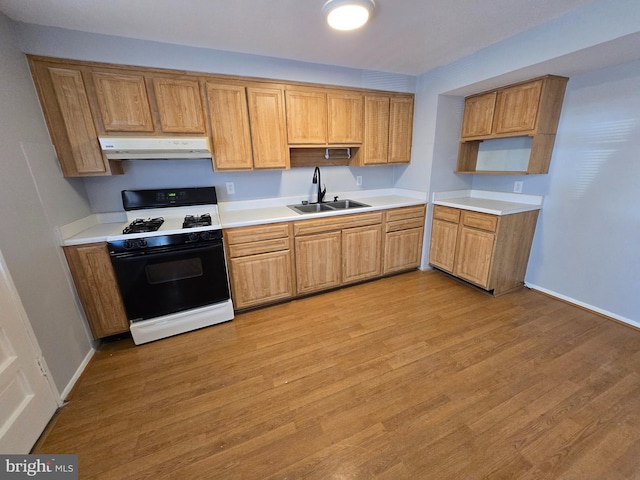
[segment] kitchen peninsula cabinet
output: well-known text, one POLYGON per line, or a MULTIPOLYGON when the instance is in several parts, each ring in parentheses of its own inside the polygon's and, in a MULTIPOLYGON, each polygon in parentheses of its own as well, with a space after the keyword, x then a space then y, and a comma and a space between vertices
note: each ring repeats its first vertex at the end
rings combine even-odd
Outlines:
POLYGON ((413 119, 413 95, 372 95, 366 94, 364 101, 364 136, 362 148, 353 163, 361 166, 402 163, 409 163, 411 158, 411 150, 413 119))
POLYGON ((388 210, 385 214, 385 235, 384 262, 383 275, 418 268, 421 262, 425 214, 425 205, 388 210))
POLYGON ((129 325, 106 244, 101 242, 90 244, 63 247, 79 298, 81 302, 92 333, 95 339, 125 332, 129 330, 129 325))
POLYGON ((497 295, 505 293, 523 285, 528 260, 539 210, 535 210, 505 215, 495 215, 435 205, 433 215, 429 262, 434 266, 453 275, 476 285, 497 295))
POLYGON ((380 276, 381 272, 382 212, 373 212, 294 222, 297 293, 302 294, 324 290, 346 284, 380 276))
POLYGON ((293 271, 290 227, 288 223, 273 224, 235 228, 224 231, 229 261, 229 270, 234 308, 238 310, 283 300, 290 298, 294 295, 293 284, 293 271))
POLYGON ((485 174, 544 174, 548 171, 568 78, 548 75, 527 81, 503 87, 492 91, 480 93, 465 98, 464 114, 460 140, 460 146, 456 173, 485 174), (529 159, 525 169, 519 166, 496 171, 479 168, 477 160, 481 142, 517 136, 530 137, 531 142, 529 159))

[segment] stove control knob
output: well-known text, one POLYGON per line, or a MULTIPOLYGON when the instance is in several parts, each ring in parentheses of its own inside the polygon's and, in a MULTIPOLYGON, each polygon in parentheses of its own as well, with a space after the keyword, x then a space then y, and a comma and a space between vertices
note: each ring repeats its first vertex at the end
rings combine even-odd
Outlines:
POLYGON ((188 237, 189 241, 195 242, 199 240, 199 238, 200 238, 198 233, 190 233, 188 237))
POLYGON ((200 235, 203 240, 208 241, 206 240, 211 240, 212 236, 211 232, 204 231, 206 232, 202 232, 201 235, 200 235))
POLYGON ((129 250, 135 247, 135 242, 131 240, 125 240, 123 244, 123 248, 126 250, 129 250))
POLYGON ((146 248, 148 245, 147 240, 143 238, 138 241, 138 245, 137 246, 141 248, 146 248))

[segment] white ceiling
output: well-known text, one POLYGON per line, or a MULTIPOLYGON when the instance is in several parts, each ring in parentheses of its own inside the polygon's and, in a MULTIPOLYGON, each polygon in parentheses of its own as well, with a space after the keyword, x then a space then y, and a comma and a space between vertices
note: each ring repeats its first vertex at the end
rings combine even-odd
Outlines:
POLYGON ((275 57, 317 63, 404 74, 417 75, 449 63, 592 2, 586 0, 376 0, 376 10, 370 24, 363 29, 352 32, 335 32, 326 27, 321 12, 325 0, 0 0, 0 11, 16 21, 75 30, 275 57))

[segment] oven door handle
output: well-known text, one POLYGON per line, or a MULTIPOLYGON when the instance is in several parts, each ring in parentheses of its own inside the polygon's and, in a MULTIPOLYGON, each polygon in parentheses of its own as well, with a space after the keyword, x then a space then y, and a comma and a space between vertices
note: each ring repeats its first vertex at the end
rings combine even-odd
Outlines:
POLYGON ((137 250, 132 252, 116 253, 110 253, 112 260, 123 260, 138 259, 143 256, 148 258, 155 257, 159 257, 171 255, 178 253, 182 253, 191 252, 195 253, 218 248, 222 248, 223 243, 220 239, 206 244, 196 244, 190 245, 172 246, 147 250, 137 250))

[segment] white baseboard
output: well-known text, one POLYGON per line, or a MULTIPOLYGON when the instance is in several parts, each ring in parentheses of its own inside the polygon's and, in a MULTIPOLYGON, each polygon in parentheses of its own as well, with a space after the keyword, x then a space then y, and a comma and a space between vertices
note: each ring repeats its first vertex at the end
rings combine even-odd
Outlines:
POLYGON ((574 299, 534 284, 525 283, 526 287, 533 289, 575 305, 611 318, 634 327, 640 329, 640 322, 636 321, 630 319, 614 313, 574 299))
POLYGON ((61 393, 61 397, 64 402, 68 396, 83 372, 96 351, 95 348, 92 347, 85 357, 84 359, 67 385, 61 393))

